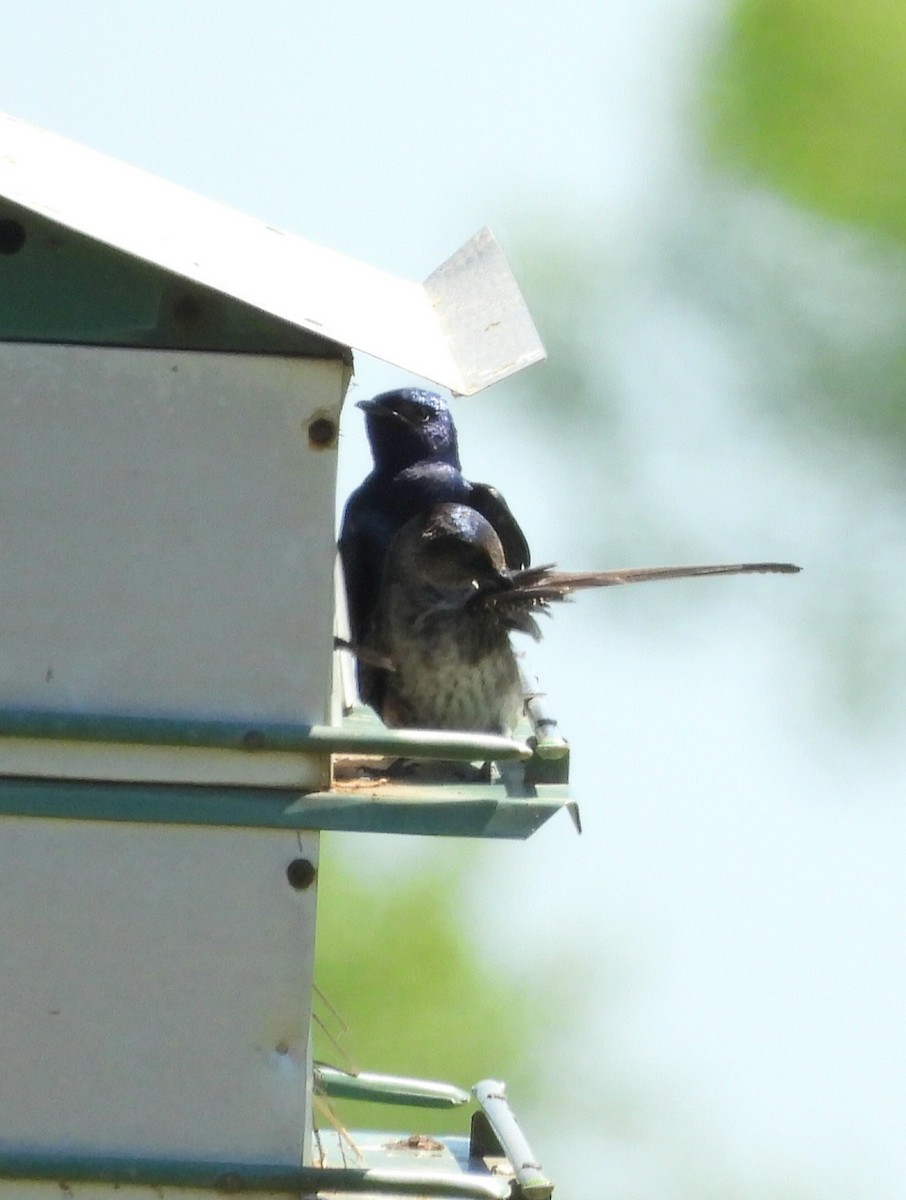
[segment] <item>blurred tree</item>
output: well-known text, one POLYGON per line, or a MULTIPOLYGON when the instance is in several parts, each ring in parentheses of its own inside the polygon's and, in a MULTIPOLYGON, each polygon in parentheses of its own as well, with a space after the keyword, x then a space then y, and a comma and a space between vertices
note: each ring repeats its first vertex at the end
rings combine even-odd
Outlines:
MULTIPOLYGON (((484 1077, 504 1078, 517 1111, 543 1111, 551 1070, 551 1047, 575 1017, 584 1000, 582 981, 587 974, 552 948, 543 972, 522 976, 496 967, 481 955, 461 917, 469 910, 465 898, 471 874, 486 857, 478 844, 471 845, 467 862, 461 848, 426 847, 427 866, 364 883, 343 865, 334 842, 326 838, 322 858, 316 978, 327 1002, 315 1007, 324 1027, 315 1037, 316 1056, 339 1067, 442 1080, 467 1088, 484 1077)), ((466 1132, 471 1109, 435 1110, 331 1101, 346 1127, 395 1128, 421 1132, 466 1132)))
POLYGON ((894 0, 737 0, 729 9, 728 35, 718 58, 713 112, 715 140, 722 156, 802 204, 833 217, 906 241, 906 28, 906 7, 894 0))
POLYGON ((714 156, 742 181, 771 188, 806 211, 837 223, 821 236, 817 221, 810 229, 779 222, 780 242, 767 250, 767 260, 744 265, 756 288, 761 284, 760 310, 774 310, 776 347, 786 346, 784 361, 800 360, 791 412, 800 418, 804 408, 827 417, 845 436, 874 439, 880 451, 906 446, 906 145, 906 7, 891 0, 736 0, 731 6, 705 94, 705 124, 714 156))
POLYGON ((906 537, 906 296, 906 7, 891 0, 734 0, 703 94, 703 123, 714 162, 730 170, 711 185, 724 195, 724 229, 711 254, 722 255, 738 284, 734 299, 725 294, 715 308, 731 321, 757 370, 756 407, 781 422, 787 450, 799 454, 798 469, 822 499, 828 545, 820 546, 820 526, 812 526, 811 543, 828 568, 804 635, 821 646, 819 696, 877 729, 898 729, 906 648, 906 622, 900 602, 906 537))
MULTIPOLYGON (((768 531, 779 512, 784 532, 798 524, 809 578, 820 580, 802 604, 797 653, 809 642, 817 649, 816 693, 846 715, 894 713, 889 692, 900 684, 906 639, 898 591, 885 586, 906 535, 906 477, 901 468, 906 429, 906 8, 884 0, 734 0, 702 86, 700 113, 711 158, 690 154, 670 193, 619 246, 607 240, 607 223, 566 233, 563 215, 524 225, 512 258, 549 353, 547 365, 499 386, 485 421, 499 419, 515 462, 543 437, 552 462, 539 503, 555 507, 561 495, 591 497, 593 520, 558 524, 604 562, 638 561, 638 545, 657 546, 651 560, 710 555, 709 537, 724 517, 739 532, 740 508, 733 503, 734 471, 751 448, 769 490, 780 477, 800 476, 803 485, 769 497, 744 532, 768 531), (680 436, 701 403, 717 401, 685 443, 680 436), (821 512, 784 509, 812 493, 821 512)), ((468 878, 461 854, 432 852, 426 872, 367 888, 335 863, 321 897, 320 984, 350 1024, 350 1059, 364 1068, 442 1078, 465 1086, 490 1073, 509 1080, 517 1110, 563 1099, 562 1083, 550 1089, 552 1047, 589 999, 600 1004, 600 985, 553 951, 548 969, 527 978, 501 974, 469 943, 461 906, 468 878)), ((601 1113, 617 1144, 636 1118, 653 1160, 663 1139, 660 1129, 645 1129, 644 1105, 608 1080, 606 1098, 587 1092, 561 1118, 601 1131, 601 1113)), ((337 1110, 348 1125, 439 1131, 463 1128, 457 1114, 343 1104, 337 1110)), ((680 1162, 667 1167, 678 1195, 753 1194, 748 1186, 684 1179, 680 1162)), ((806 1187, 779 1185, 768 1191, 777 1196, 808 1195, 806 1187)), ((337 1062, 337 1052, 321 1040, 320 1056, 337 1062)), ((662 604, 688 602, 665 588, 662 604)), ((723 602, 715 588, 699 604, 723 602)), ((469 872, 483 860, 470 846, 469 872)))

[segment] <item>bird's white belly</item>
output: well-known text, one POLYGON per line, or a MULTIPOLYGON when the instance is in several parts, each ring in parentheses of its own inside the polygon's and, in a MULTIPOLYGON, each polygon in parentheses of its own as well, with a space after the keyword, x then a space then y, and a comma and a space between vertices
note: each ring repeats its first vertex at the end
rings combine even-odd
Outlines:
POLYGON ((517 720, 522 706, 522 692, 515 660, 508 638, 503 634, 491 653, 485 653, 476 658, 465 656, 456 636, 442 634, 430 640, 410 642, 407 638, 394 648, 393 657, 396 669, 390 686, 407 708, 418 714, 418 723, 426 728, 509 733, 517 720))

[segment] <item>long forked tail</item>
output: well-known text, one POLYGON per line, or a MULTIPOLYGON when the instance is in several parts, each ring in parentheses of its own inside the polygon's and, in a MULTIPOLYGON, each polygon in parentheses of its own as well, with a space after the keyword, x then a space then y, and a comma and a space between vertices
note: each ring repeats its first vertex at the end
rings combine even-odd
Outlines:
POLYGON ((552 564, 520 570, 512 574, 513 587, 488 597, 492 602, 506 604, 522 599, 542 604, 552 601, 565 599, 572 592, 584 589, 608 587, 641 582, 709 576, 761 573, 798 573, 802 568, 790 563, 758 562, 754 563, 637 568, 590 572, 564 572, 555 570, 552 564))

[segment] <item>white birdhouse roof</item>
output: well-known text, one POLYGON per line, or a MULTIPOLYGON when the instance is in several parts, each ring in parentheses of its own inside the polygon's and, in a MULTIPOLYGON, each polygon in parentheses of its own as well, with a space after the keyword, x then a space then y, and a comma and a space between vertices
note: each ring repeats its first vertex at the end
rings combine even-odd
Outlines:
POLYGON ((222 317, 219 338, 196 328, 197 347, 317 354, 328 357, 359 351, 466 395, 544 358, 544 351, 517 284, 494 237, 484 229, 421 283, 405 280, 315 244, 22 121, 0 114, 0 251, 6 258, 0 280, 11 280, 14 316, 0 323, 0 336, 28 340, 86 341, 152 345, 167 344, 160 325, 144 339, 152 289, 134 282, 154 278, 159 295, 177 296, 175 315, 190 327, 196 314, 191 295, 216 297, 222 317), (94 294, 95 309, 125 312, 134 301, 132 328, 111 330, 99 316, 93 328, 70 330, 76 310, 84 323, 94 294), (20 248, 20 227, 34 257, 29 267, 12 263, 20 248), (91 274, 94 260, 104 260, 104 269, 86 289, 78 275, 91 274), (62 310, 55 328, 54 306, 64 306, 67 289, 74 299, 68 317, 62 310), (179 309, 179 286, 191 290, 179 309), (69 257, 59 254, 61 243, 71 251, 69 257), (36 285, 33 275, 52 281, 36 285), (30 221, 39 235, 31 238, 30 221))

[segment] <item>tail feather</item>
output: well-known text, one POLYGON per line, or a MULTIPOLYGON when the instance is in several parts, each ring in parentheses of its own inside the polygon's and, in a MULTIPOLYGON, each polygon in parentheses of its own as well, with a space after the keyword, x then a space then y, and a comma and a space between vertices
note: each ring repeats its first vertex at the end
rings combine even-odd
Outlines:
POLYGON ((553 564, 525 569, 511 573, 512 587, 485 597, 491 603, 509 605, 515 601, 528 601, 542 605, 567 598, 573 592, 585 589, 609 587, 632 583, 706 576, 760 573, 797 573, 802 568, 790 563, 758 562, 754 563, 642 568, 588 572, 564 572, 555 570, 553 564))

